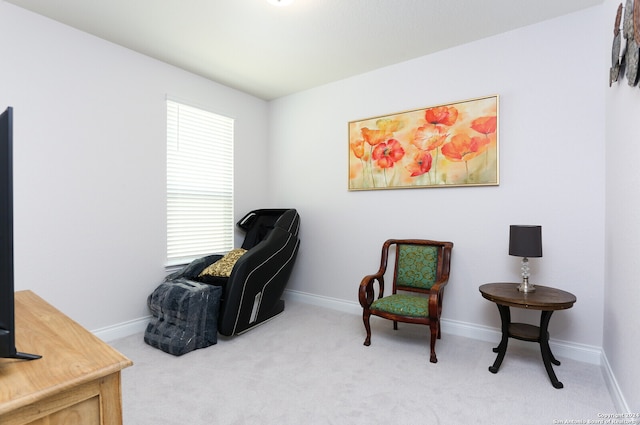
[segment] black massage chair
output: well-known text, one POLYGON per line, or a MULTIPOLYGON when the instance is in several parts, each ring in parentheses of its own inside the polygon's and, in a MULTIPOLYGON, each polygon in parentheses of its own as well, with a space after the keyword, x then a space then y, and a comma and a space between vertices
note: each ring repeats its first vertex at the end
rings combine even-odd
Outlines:
POLYGON ((301 218, 295 209, 260 209, 249 212, 236 225, 246 233, 242 248, 247 250, 234 264, 229 277, 200 276, 203 270, 223 257, 223 255, 210 255, 194 261, 183 269, 167 277, 166 281, 188 279, 222 287, 222 291, 218 321, 218 333, 227 336, 242 333, 272 318, 284 310, 284 302, 281 298, 290 276, 295 262, 300 243, 298 236, 301 218))

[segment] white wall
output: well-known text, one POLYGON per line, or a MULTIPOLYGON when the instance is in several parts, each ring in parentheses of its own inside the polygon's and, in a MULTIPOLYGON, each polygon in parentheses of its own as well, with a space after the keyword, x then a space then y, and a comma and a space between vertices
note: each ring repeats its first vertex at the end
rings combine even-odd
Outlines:
MULTIPOLYGON (((637 385, 640 380, 640 367, 637 354, 640 350, 640 295, 638 280, 640 273, 640 199, 638 195, 640 184, 640 170, 636 163, 640 155, 640 129, 638 118, 640 114, 640 92, 637 87, 630 87, 625 77, 606 90, 606 141, 607 151, 606 222, 606 251, 604 325, 605 329, 603 345, 607 360, 614 373, 621 391, 627 397, 624 401, 630 412, 640 412, 640 392, 637 385)), ((612 28, 619 1, 607 0, 604 9, 605 24, 602 37, 608 41, 607 48, 613 39, 612 28)), ((608 77, 604 65, 601 79, 608 77)))
MULTIPOLYGON (((600 8, 594 8, 275 100, 271 102, 270 152, 277 153, 271 157, 270 169, 272 198, 276 203, 296 206, 301 212, 301 250, 290 289, 357 303, 357 287, 363 276, 377 270, 382 242, 388 238, 425 238, 454 241, 451 278, 442 315, 449 320, 497 328, 500 320, 495 306, 482 298, 477 287, 487 282, 520 280, 520 259, 507 255, 509 224, 542 224, 544 257, 531 260, 534 283, 558 287, 576 294, 578 301, 572 310, 554 313, 550 327, 552 338, 593 347, 602 346, 603 315, 605 162, 604 137, 604 98, 602 56, 604 42, 593 28, 601 22, 600 8), (494 94, 500 95, 500 186, 492 187, 419 189, 354 192, 347 191, 348 126, 348 121, 494 94)), ((515 320, 539 321, 539 313, 516 311, 515 320)))
MULTIPOLYGON (((290 285, 293 290, 355 304, 359 279, 377 268, 381 242, 389 237, 422 237, 455 241, 453 267, 443 315, 450 321, 498 327, 497 309, 480 297, 476 287, 485 282, 519 280, 519 259, 507 256, 508 225, 518 223, 543 225, 544 258, 532 260, 533 282, 567 289, 578 296, 574 309, 554 314, 551 324, 552 338, 590 347, 603 347, 625 405, 640 412, 640 397, 635 388, 640 372, 635 355, 638 351, 638 292, 633 277, 639 274, 640 205, 635 194, 640 177, 633 161, 638 155, 638 91, 622 83, 610 89, 606 87, 611 29, 618 2, 607 0, 605 5, 266 103, 0 1, 0 107, 15 107, 15 217, 16 289, 31 289, 91 330, 146 317, 146 297, 164 275, 165 218, 164 180, 165 98, 167 94, 236 118, 236 218, 256 207, 294 206, 302 212, 301 251, 290 285), (399 190, 367 192, 347 192, 347 121, 493 94, 500 95, 501 184, 497 187, 399 190)), ((537 320, 536 313, 518 313, 523 320, 537 320)))
POLYGON ((14 181, 16 290, 31 289, 89 329, 96 329, 148 316, 146 298, 164 277, 165 238, 165 99, 167 94, 236 119, 235 215, 238 219, 251 209, 267 206, 267 132, 268 106, 266 102, 207 80, 0 1, 0 107, 14 106, 14 181))

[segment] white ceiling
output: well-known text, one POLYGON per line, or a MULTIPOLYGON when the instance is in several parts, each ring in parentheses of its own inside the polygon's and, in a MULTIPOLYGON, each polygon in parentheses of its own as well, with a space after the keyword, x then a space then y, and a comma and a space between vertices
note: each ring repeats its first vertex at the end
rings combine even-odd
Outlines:
POLYGON ((229 86, 268 100, 355 75, 600 4, 602 0, 294 0, 292 5, 284 7, 271 6, 266 0, 6 0, 14 4, 115 43, 229 86))

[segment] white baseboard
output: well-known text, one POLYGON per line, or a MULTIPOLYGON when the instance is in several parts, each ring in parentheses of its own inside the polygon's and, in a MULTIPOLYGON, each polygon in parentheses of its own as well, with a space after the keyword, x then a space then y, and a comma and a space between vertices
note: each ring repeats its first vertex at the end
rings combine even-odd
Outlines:
MULTIPOLYGON (((555 356, 567 358, 591 364, 600 365, 605 382, 617 412, 622 413, 627 413, 631 411, 618 384, 614 374, 603 351, 600 347, 552 339, 550 342, 550 346, 555 356)), ((442 319, 441 326, 443 334, 451 334, 478 340, 498 343, 502 337, 499 329, 454 320, 442 319)), ((358 315, 362 315, 362 308, 358 303, 291 290, 285 290, 284 298, 305 303, 358 315)), ((514 340, 511 344, 528 344, 522 341, 514 340)))
POLYGON ((151 316, 146 316, 141 318, 98 329, 92 331, 93 334, 107 343, 115 340, 139 333, 144 332, 151 316))
MULTIPOLYGON (((607 366, 602 364, 603 354, 601 348, 582 344, 551 339, 550 345, 555 355, 592 364, 607 366)), ((359 303, 292 290, 285 290, 284 298, 322 307, 358 315, 362 315, 362 309, 359 303)), ((442 332, 488 342, 499 342, 501 334, 499 329, 470 323, 446 319, 442 319, 442 332)), ((97 336, 106 342, 143 332, 144 332, 151 316, 146 316, 138 319, 91 331, 97 336)))
MULTIPOLYGON (((621 413, 630 412, 630 410, 604 352, 598 347, 558 340, 551 340, 550 345, 555 355, 601 366, 604 379, 617 411, 621 413)), ((357 315, 362 315, 362 308, 359 303, 292 290, 285 290, 283 299, 296 301, 357 315)), ((465 322, 442 319, 442 333, 451 334, 488 342, 500 342, 501 333, 499 329, 465 322)), ((92 331, 94 335, 106 342, 144 332, 151 316, 147 316, 92 331)), ((518 344, 521 341, 513 341, 518 344)))
MULTIPOLYGON (((442 319, 441 324, 442 333, 456 335, 488 342, 492 342, 499 343, 501 336, 501 332, 498 328, 493 328, 470 323, 446 319, 442 319)), ((601 365, 602 350, 598 347, 558 340, 550 339, 550 346, 554 355, 592 364, 601 365)), ((362 315, 362 307, 356 302, 348 301, 291 290, 285 290, 285 298, 323 307, 359 315, 362 315)), ((512 343, 517 344, 521 342, 516 340, 512 343)))
POLYGON ((626 401, 616 379, 611 367, 605 354, 603 352, 602 359, 602 367, 604 379, 615 406, 617 413, 633 413, 626 401))
MULTIPOLYGON (((555 356, 574 360, 600 366, 608 390, 617 412, 622 414, 631 412, 627 403, 604 353, 600 347, 572 342, 550 339, 549 344, 555 356)), ((503 334, 500 329, 447 319, 442 319, 442 333, 461 336, 482 341, 498 343, 503 334)), ((357 315, 362 315, 362 308, 359 303, 292 290, 285 290, 284 298, 301 302, 357 315)), ((523 346, 532 346, 526 342, 515 340, 509 344, 523 344, 523 346)))
POLYGON ((283 296, 284 300, 291 300, 327 308, 334 310, 360 315, 362 314, 362 308, 358 303, 335 298, 318 295, 292 290, 286 289, 283 296))

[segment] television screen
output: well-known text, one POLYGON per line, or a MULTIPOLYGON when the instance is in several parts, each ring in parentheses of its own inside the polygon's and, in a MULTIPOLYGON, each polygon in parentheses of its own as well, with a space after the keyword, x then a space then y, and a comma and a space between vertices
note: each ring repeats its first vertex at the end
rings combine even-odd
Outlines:
POLYGON ((16 358, 29 360, 40 358, 40 356, 31 354, 17 352, 15 344, 14 277, 13 248, 13 178, 12 155, 13 131, 13 107, 8 107, 0 116, 0 358, 16 358))

